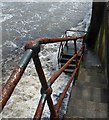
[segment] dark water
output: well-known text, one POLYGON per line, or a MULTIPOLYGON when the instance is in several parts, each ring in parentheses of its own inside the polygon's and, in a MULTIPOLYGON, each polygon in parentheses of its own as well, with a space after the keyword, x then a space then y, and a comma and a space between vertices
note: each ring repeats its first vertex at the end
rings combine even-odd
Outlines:
POLYGON ((24 51, 23 48, 24 45, 27 40, 32 38, 33 39, 41 37, 59 37, 63 34, 66 29, 70 29, 73 25, 74 28, 80 21, 82 21, 85 15, 90 8, 91 4, 87 3, 83 3, 59 2, 51 3, 53 2, 48 2, 42 3, 44 2, 39 3, 31 2, 32 3, 26 2, 12 2, 8 3, 4 2, 2 6, 2 14, 5 20, 2 23, 2 63, 3 76, 5 76, 8 70, 7 69, 11 70, 12 68, 13 70, 13 66, 17 61, 18 63, 19 57, 20 57, 22 52, 24 51))

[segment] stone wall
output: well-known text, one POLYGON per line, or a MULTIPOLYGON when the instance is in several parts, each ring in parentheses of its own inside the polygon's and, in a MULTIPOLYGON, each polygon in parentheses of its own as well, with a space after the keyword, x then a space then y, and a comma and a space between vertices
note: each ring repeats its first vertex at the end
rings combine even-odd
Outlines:
POLYGON ((106 33, 105 37, 106 35, 106 61, 107 71, 108 81, 109 79, 109 0, 108 3, 106 5, 106 25, 105 23, 106 30, 105 34, 106 33))
POLYGON ((92 12, 91 23, 88 31, 87 42, 86 40, 88 47, 93 48, 94 48, 95 44, 98 34, 100 28, 103 18, 104 13, 105 3, 103 2, 93 2, 92 8, 92 12))
MULTIPOLYGON (((102 66, 104 69, 105 75, 107 76, 108 82, 108 90, 109 92, 109 0, 108 2, 100 3, 93 3, 92 14, 91 23, 88 31, 88 35, 86 37, 86 41, 88 48, 91 48, 95 53, 96 51, 96 55, 97 53, 101 61, 102 65, 102 66)), ((108 114, 109 112, 109 103, 108 105, 108 114)), ((108 92, 108 97, 107 99, 109 99, 109 94, 108 92)), ((109 118, 109 113, 108 116, 109 118)))
POLYGON ((108 81, 109 79, 109 2, 105 3, 107 2, 103 2, 99 3, 99 2, 97 3, 93 3, 92 14, 91 23, 89 28, 89 32, 86 38, 86 42, 89 49, 90 48, 95 51, 98 55, 101 61, 103 67, 107 76, 108 76, 108 81))

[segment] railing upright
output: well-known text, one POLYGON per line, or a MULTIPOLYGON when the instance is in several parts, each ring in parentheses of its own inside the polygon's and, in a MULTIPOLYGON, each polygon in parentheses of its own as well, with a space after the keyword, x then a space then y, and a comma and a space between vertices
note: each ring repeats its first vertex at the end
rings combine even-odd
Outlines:
POLYGON ((51 87, 49 87, 46 81, 46 80, 42 67, 38 54, 33 53, 35 54, 33 54, 33 59, 37 73, 38 73, 39 79, 41 83, 42 88, 41 89, 41 98, 37 109, 34 117, 35 120, 38 119, 40 119, 42 114, 43 108, 46 100, 47 98, 47 102, 50 110, 51 115, 51 119, 52 117, 58 119, 58 116, 55 110, 52 99, 51 98, 52 91, 51 87))
MULTIPOLYGON (((77 49, 76 40, 78 39, 75 39, 74 42, 74 49, 76 55, 77 53, 77 49)), ((78 68, 78 58, 77 60, 78 55, 75 59, 76 68, 78 68)), ((76 80, 78 76, 78 69, 76 73, 75 80, 76 80)))
POLYGON ((82 36, 82 44, 83 48, 82 52, 83 56, 82 60, 83 62, 84 56, 85 44, 85 36, 82 36))

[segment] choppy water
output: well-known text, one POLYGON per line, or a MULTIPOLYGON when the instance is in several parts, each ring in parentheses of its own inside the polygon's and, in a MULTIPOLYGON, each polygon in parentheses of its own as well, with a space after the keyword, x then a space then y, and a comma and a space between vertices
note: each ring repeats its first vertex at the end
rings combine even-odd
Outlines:
MULTIPOLYGON (((86 30, 89 22, 91 10, 91 3, 61 2, 41 2, 37 3, 33 2, 12 2, 8 3, 4 2, 5 3, 1 3, 0 7, 2 8, 2 17, 0 20, 1 23, 2 21, 2 46, 0 46, 2 50, 2 59, 0 63, 2 63, 2 67, 3 83, 7 79, 16 63, 20 58, 24 50, 23 51, 24 44, 27 40, 32 38, 33 39, 40 37, 59 37, 63 34, 66 29, 68 29, 72 28, 86 30)), ((27 118, 33 117, 39 98, 40 90, 39 91, 40 85, 40 83, 37 75, 35 72, 34 66, 32 62, 33 61, 31 61, 27 68, 25 73, 14 92, 13 96, 11 98, 8 102, 6 107, 3 112, 3 117, 18 117, 27 118)), ((47 45, 42 47, 42 50, 39 55, 42 62, 42 65, 44 69, 45 74, 48 80, 53 73, 57 70, 58 70, 57 61, 57 52, 59 44, 55 43, 57 44, 53 44, 47 45)), ((65 85, 65 83, 69 80, 68 76, 63 73, 61 77, 56 82, 53 86, 54 94, 53 92, 54 101, 55 103, 63 89, 65 85)), ((45 110, 44 116, 49 116, 49 110, 45 110)), ((62 106, 65 113, 66 104, 62 106)), ((68 92, 67 95, 69 94, 68 92)))

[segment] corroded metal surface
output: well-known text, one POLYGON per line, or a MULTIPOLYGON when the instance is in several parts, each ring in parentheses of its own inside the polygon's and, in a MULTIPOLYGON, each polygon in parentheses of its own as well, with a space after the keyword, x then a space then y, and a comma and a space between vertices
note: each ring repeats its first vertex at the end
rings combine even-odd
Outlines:
POLYGON ((41 117, 43 110, 46 100, 47 94, 43 94, 40 99, 37 109, 34 116, 34 120, 40 120, 41 118, 41 117))
POLYGON ((82 39, 82 36, 78 37, 74 37, 60 38, 40 38, 33 40, 31 40, 27 41, 26 46, 25 44, 26 49, 31 49, 33 47, 38 46, 36 45, 41 44, 54 43, 64 41, 68 41, 73 40, 82 39))
POLYGON ((7 81, 2 90, 0 93, 0 112, 1 112, 7 102, 14 90, 21 77, 22 76, 24 71, 27 66, 27 65, 29 62, 31 58, 32 54, 32 50, 28 50, 26 51, 25 51, 24 55, 19 63, 13 71, 13 72, 10 77, 7 81))
POLYGON ((38 115, 38 118, 41 118, 42 113, 45 102, 47 100, 48 105, 52 116, 53 117, 58 119, 57 116, 54 105, 53 106, 53 102, 51 96, 50 96, 52 92, 52 90, 48 85, 44 74, 40 60, 38 54, 34 54, 36 55, 33 55, 33 59, 37 73, 38 73, 39 79, 41 83, 42 86, 41 93, 42 94, 41 97, 38 107, 35 114, 35 118, 37 118, 38 115), (43 96, 45 93, 47 97, 43 97, 43 96))
POLYGON ((80 39, 83 37, 69 37, 67 38, 41 38, 39 41, 40 44, 55 43, 56 42, 67 41, 80 39))
POLYGON ((15 69, 8 80, 3 88, 3 89, 0 95, 0 109, 1 107, 0 111, 3 109, 7 101, 10 97, 13 91, 20 79, 24 71, 23 69, 18 66, 17 65, 15 69))
POLYGON ((78 66, 77 66, 72 74, 70 79, 64 89, 55 107, 56 111, 59 111, 59 109, 61 106, 63 100, 68 90, 68 89, 70 86, 72 82, 72 81, 76 81, 72 78, 74 78, 79 68, 80 63, 82 60, 83 55, 82 55, 78 63, 78 66))

